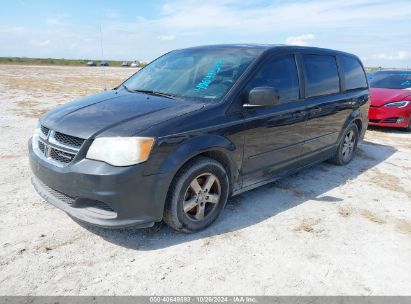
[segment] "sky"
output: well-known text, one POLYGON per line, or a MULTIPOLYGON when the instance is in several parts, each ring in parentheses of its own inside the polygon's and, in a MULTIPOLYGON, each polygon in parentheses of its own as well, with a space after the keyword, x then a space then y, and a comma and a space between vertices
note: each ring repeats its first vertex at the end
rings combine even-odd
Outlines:
POLYGON ((411 67, 411 0, 291 0, 287 1, 247 0, 238 1, 228 0, 171 1, 103 0, 0 0, 0 56, 84 59, 144 60, 149 61, 170 50, 199 45, 227 43, 250 43, 308 45, 336 49, 353 53, 359 56, 367 66, 400 67, 411 67))

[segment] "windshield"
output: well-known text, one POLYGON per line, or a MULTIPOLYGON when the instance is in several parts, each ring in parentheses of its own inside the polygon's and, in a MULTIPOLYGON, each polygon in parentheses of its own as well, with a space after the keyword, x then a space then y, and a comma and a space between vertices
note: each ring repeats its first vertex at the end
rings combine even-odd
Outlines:
POLYGON ((378 71, 380 72, 370 73, 368 76, 371 88, 376 88, 397 89, 411 89, 411 71, 378 71))
POLYGON ((188 100, 197 100, 205 102, 216 102, 221 100, 235 82, 254 59, 263 51, 262 49, 242 48, 223 48, 219 49, 208 48, 206 49, 190 49, 173 51, 157 59, 135 74, 130 78, 124 82, 122 87, 130 91, 147 91, 166 94, 188 100))

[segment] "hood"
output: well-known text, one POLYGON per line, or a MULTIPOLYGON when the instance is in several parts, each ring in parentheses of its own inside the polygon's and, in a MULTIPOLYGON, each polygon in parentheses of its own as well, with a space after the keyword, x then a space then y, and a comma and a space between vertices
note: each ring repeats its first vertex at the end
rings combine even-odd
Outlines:
POLYGON ((385 104, 390 102, 401 101, 407 99, 407 97, 411 96, 411 90, 401 89, 394 89, 374 88, 370 88, 371 98, 371 105, 374 106, 381 106, 385 104))
POLYGON ((161 122, 183 115, 195 110, 202 108, 205 104, 193 103, 188 103, 183 101, 137 93, 132 93, 113 90, 104 92, 59 106, 42 116, 40 120, 42 125, 65 134, 87 139, 94 137, 104 132, 104 135, 128 136, 132 136, 141 131, 161 122))

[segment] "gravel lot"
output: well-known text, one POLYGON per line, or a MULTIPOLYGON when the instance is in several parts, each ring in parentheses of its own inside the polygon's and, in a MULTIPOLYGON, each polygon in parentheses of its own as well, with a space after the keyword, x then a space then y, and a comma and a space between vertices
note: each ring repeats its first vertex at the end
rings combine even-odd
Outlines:
POLYGON ((115 85, 136 71, 129 68, 116 68, 0 66, 0 213, 0 295, 129 295, 175 294, 314 295, 411 295, 411 134, 400 131, 375 129, 367 131, 365 141, 359 145, 358 155, 347 167, 340 167, 324 163, 293 176, 233 198, 218 221, 206 231, 192 235, 179 234, 164 226, 157 229, 135 230, 106 230, 79 225, 64 213, 45 202, 36 194, 30 183, 31 173, 28 164, 26 142, 31 135, 40 114, 56 105, 115 85))

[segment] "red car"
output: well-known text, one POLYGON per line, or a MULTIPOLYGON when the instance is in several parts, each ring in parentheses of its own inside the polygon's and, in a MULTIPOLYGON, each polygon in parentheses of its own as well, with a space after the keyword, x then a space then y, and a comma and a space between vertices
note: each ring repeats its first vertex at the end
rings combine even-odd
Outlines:
POLYGON ((411 70, 383 70, 368 74, 369 78, 371 101, 369 112, 369 125, 374 126, 404 128, 411 132, 411 70))

